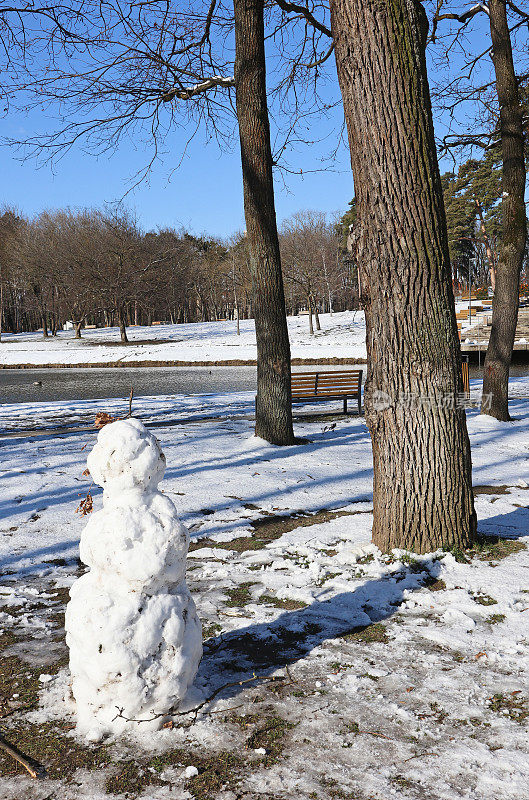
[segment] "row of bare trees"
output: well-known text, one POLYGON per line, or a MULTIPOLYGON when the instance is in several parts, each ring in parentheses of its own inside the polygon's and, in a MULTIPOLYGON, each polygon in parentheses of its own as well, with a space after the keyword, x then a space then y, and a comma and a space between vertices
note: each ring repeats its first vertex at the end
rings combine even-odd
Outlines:
MULTIPOLYGON (((168 229, 143 233, 133 215, 122 209, 44 212, 29 221, 10 210, 0 215, 0 278, 2 327, 12 332, 42 328, 44 336, 53 335, 68 321, 73 323, 78 338, 84 324, 119 325, 122 341, 127 341, 126 326, 163 321, 175 323, 227 319, 239 320, 253 316, 247 240, 244 235, 236 234, 227 242, 168 229)), ((293 315, 304 309, 314 312, 319 329, 318 312, 351 308, 355 301, 354 278, 340 248, 337 227, 315 212, 301 212, 285 222, 280 234, 288 309, 293 315)), ((313 316, 309 313, 309 330, 313 332, 313 316)))

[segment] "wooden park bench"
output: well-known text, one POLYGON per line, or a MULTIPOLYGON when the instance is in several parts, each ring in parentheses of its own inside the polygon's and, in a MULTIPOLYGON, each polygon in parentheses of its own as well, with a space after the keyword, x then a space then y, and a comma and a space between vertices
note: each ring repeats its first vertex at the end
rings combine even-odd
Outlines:
POLYGON ((347 403, 349 398, 357 400, 358 406, 358 413, 361 414, 361 400, 362 370, 341 370, 337 371, 314 372, 292 373, 291 379, 292 403, 305 402, 321 402, 334 399, 343 399, 343 413, 348 414, 347 403))

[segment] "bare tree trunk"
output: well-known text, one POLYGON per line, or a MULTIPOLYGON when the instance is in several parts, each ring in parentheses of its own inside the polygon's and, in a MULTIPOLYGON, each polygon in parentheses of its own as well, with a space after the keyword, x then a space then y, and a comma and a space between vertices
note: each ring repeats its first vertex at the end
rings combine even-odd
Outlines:
POLYGON ((274 444, 289 445, 295 442, 292 425, 290 352, 275 209, 269 123, 266 92, 266 73, 264 39, 264 0, 234 0, 236 57, 235 64, 236 102, 240 140, 244 195, 244 204, 252 284, 257 347, 256 435, 274 444))
POLYGON ((126 320, 125 313, 124 309, 120 307, 118 313, 119 318, 120 338, 122 343, 128 343, 128 340, 126 328, 126 320))
POLYGON ((502 234, 497 269, 495 294, 493 300, 492 325, 484 366, 482 412, 501 420, 510 420, 508 405, 508 381, 518 315, 520 274, 522 268, 527 232, 526 212, 524 199, 526 174, 525 170, 523 117, 513 59, 506 9, 505 0, 490 0, 489 7, 492 53, 500 112, 500 132, 503 159, 502 174, 502 234))
POLYGON ((457 395, 463 389, 442 190, 437 162, 424 50, 427 31, 425 13, 418 0, 331 0, 331 15, 338 75, 347 123, 357 205, 356 263, 362 265, 362 298, 366 313, 368 372, 365 395, 366 420, 372 437, 374 477, 373 504, 373 541, 383 552, 395 547, 421 552, 469 545, 475 535, 476 523, 472 493, 470 449, 464 409, 457 405, 457 395))
POLYGON ((77 339, 81 339, 81 330, 83 322, 83 320, 78 320, 80 321, 74 322, 75 332, 75 338, 77 339))
POLYGON ((309 331, 310 335, 314 335, 313 318, 313 311, 311 298, 310 297, 307 299, 308 315, 309 327, 309 331))
POLYGON ((319 314, 317 306, 317 302, 313 298, 312 302, 314 311, 314 316, 316 325, 316 329, 317 331, 321 331, 321 327, 319 318, 319 314))
POLYGON ((491 285, 492 290, 495 291, 496 275, 496 261, 493 249, 487 233, 484 220, 482 207, 478 200, 475 198, 478 216, 480 221, 480 231, 484 242, 486 255, 489 266, 491 285))
POLYGON ((47 314, 44 310, 41 314, 41 318, 43 333, 43 337, 47 339, 49 335, 48 331, 48 327, 47 314))

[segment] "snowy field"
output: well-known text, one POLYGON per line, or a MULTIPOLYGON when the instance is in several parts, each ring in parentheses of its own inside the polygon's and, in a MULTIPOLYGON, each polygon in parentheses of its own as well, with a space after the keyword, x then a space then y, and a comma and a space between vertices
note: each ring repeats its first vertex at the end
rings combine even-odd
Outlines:
MULTIPOLYGON (((47 779, 33 781, 16 762, 0 754, 0 800, 138 797, 147 800, 315 800, 387 800, 393 796, 410 800, 526 800, 529 782, 529 507, 529 401, 512 400, 513 423, 501 423, 468 411, 481 545, 473 552, 412 557, 398 552, 383 557, 371 544, 372 473, 369 435, 362 417, 313 417, 297 422, 296 430, 309 444, 277 449, 251 436, 250 396, 195 398, 204 417, 211 410, 217 417, 198 423, 190 398, 176 399, 181 424, 157 427, 159 413, 173 415, 175 409, 140 398, 135 413, 153 423, 169 464, 161 488, 175 502, 192 538, 187 579, 204 627, 204 655, 188 706, 193 707, 226 683, 233 683, 198 712, 175 718, 174 727, 129 738, 94 748, 75 738, 68 700, 63 615, 69 587, 82 569, 77 561, 79 536, 85 520, 74 511, 91 486, 83 471, 96 434, 85 431, 4 438, 1 445, 0 551, 1 711, 4 737, 47 767, 47 779)), ((2 408, 3 428, 25 428, 28 413, 45 420, 58 409, 2 408)), ((118 410, 118 406, 101 401, 71 407, 80 422, 99 410, 118 410)), ((92 486, 95 509, 101 506, 101 490, 92 486)))
MULTIPOLYGON (((175 325, 164 325, 131 327, 127 329, 129 345, 121 345, 118 327, 83 331, 81 340, 75 340, 73 331, 60 331, 57 337, 43 338, 41 333, 9 335, 3 333, 0 348, 0 363, 6 366, 28 364, 37 366, 52 365, 103 365, 107 364, 130 365, 143 362, 180 362, 192 364, 197 362, 256 361, 255 329, 253 320, 241 320, 239 337, 236 332, 236 323, 229 321, 175 325)), ((292 358, 297 359, 331 358, 366 359, 364 312, 358 311, 320 315, 321 329, 311 336, 308 330, 308 317, 304 315, 288 319, 292 358)))
MULTIPOLYGON (((60 331, 56 337, 42 338, 42 332, 15 335, 3 333, 0 348, 0 366, 32 365, 36 367, 51 366, 115 365, 120 366, 148 363, 181 365, 203 363, 256 362, 255 326, 253 320, 240 320, 240 335, 236 335, 236 323, 231 321, 131 327, 127 329, 129 344, 121 345, 118 327, 83 331, 81 340, 76 340, 73 331, 60 331)), ((309 335, 307 314, 288 318, 292 359, 346 359, 358 362, 366 359, 364 311, 347 311, 338 313, 320 315, 321 330, 309 335)), ((462 322, 462 340, 467 343, 476 343, 472 337, 472 329, 484 315, 472 319, 472 326, 462 322)), ((467 309, 467 303, 456 303, 456 311, 467 309)))

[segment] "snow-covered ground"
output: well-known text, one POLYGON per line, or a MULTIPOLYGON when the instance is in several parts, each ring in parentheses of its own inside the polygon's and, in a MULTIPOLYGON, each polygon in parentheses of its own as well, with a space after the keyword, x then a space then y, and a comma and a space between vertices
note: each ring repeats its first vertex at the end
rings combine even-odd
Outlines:
MULTIPOLYGON (((43 338, 41 333, 9 335, 3 333, 0 348, 0 363, 7 366, 29 364, 37 366, 52 365, 103 365, 107 364, 130 365, 143 362, 173 362, 182 363, 240 361, 256 361, 255 325, 253 320, 241 320, 240 335, 236 334, 236 323, 228 321, 128 328, 129 345, 121 345, 118 327, 83 331, 83 339, 76 340, 72 331, 60 331, 56 337, 43 338)), ((320 315, 321 331, 309 334, 307 316, 290 317, 288 321, 292 358, 310 359, 323 358, 366 359, 364 312, 358 311, 320 315)))
MULTIPOLYGON (((130 344, 121 345, 118 327, 83 331, 81 340, 75 339, 73 331, 60 331, 56 337, 43 338, 41 332, 12 335, 3 333, 0 348, 0 366, 32 365, 36 367, 49 366, 93 366, 114 365, 121 366, 147 363, 183 365, 200 363, 256 362, 255 326, 253 320, 241 320, 240 335, 236 335, 236 324, 231 321, 131 327, 127 329, 130 344)), ((353 362, 366 360, 364 311, 347 311, 320 315, 321 329, 310 336, 308 329, 307 315, 287 318, 293 359, 347 359, 353 362)), ((472 337, 473 329, 480 325, 485 313, 472 318, 472 325, 462 322, 462 342, 475 343, 472 337)), ((456 311, 465 310, 468 306, 465 302, 456 304, 456 311)))
MULTIPOLYGON (((240 392, 201 394, 178 394, 135 397, 133 403, 134 414, 150 425, 180 424, 209 418, 249 416, 254 413, 255 401, 255 392, 240 392)), ((116 417, 128 412, 128 400, 112 398, 73 401, 0 403, 0 433, 49 429, 60 427, 75 427, 92 424, 97 412, 104 410, 116 417)), ((294 405, 294 411, 306 414, 339 411, 341 407, 340 401, 335 400, 328 403, 294 405)), ((509 397, 514 398, 529 398, 529 376, 511 377, 509 384, 509 397)), ((481 399, 482 380, 473 378, 470 382, 471 402, 477 405, 481 399)))
MULTIPOLYGON (((93 751, 70 737, 71 709, 63 699, 67 685, 60 608, 76 575, 79 534, 86 521, 74 510, 91 485, 82 472, 96 435, 87 431, 1 440, 0 563, 4 575, 0 592, 0 646, 12 672, 20 662, 25 676, 16 686, 5 677, 2 714, 23 707, 5 721, 3 735, 48 765, 49 778, 34 782, 7 757, 0 756, 0 799, 103 798, 112 793, 149 800, 212 798, 216 800, 332 800, 336 798, 430 800, 525 800, 529 783, 529 549, 529 401, 512 400, 513 423, 500 423, 471 409, 468 413, 480 534, 505 537, 507 544, 484 543, 475 554, 382 555, 370 544, 372 467, 369 436, 362 417, 298 420, 297 433, 311 441, 303 445, 277 449, 253 437, 242 396, 217 419, 155 428, 169 463, 161 488, 176 504, 182 521, 190 528, 193 544, 188 563, 188 582, 205 630, 205 649, 190 706, 209 696, 220 686, 260 676, 257 681, 229 687, 195 715, 175 719, 175 727, 137 737, 93 751), (40 706, 26 710, 31 674, 40 690, 40 706)), ((155 405, 140 401, 136 413, 157 420, 155 405)), ((95 508, 101 506, 101 491, 92 486, 95 508)), ((87 409, 78 403, 74 412, 84 420, 87 409)), ((112 404, 100 401, 96 410, 113 410, 112 404)))

